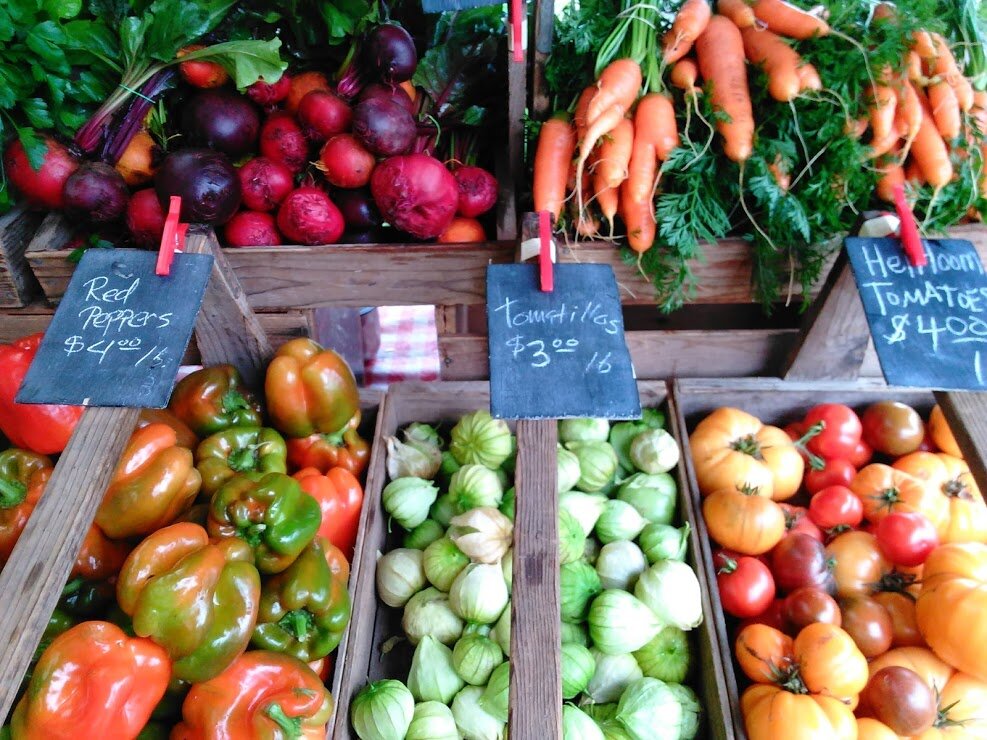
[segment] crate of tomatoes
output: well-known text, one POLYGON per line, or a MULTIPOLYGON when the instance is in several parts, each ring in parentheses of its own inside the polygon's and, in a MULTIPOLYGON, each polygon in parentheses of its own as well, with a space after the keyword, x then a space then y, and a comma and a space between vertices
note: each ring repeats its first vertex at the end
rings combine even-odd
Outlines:
POLYGON ((684 455, 700 532, 714 609, 724 614, 716 629, 726 664, 728 696, 737 735, 755 740, 791 736, 845 738, 937 737, 952 731, 969 738, 987 736, 987 722, 982 711, 987 694, 987 628, 978 616, 987 606, 987 506, 930 391, 894 388, 878 383, 835 385, 753 379, 676 381, 675 400, 681 424, 689 433, 684 455))

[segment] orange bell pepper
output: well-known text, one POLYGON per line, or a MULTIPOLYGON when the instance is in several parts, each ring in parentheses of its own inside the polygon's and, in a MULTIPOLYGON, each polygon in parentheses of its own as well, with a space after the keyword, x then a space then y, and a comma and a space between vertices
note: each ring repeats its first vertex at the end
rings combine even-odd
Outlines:
POLYGON ((178 445, 194 451, 198 445, 199 439, 189 426, 169 410, 165 409, 142 409, 137 424, 138 429, 153 423, 162 423, 168 425, 175 431, 178 445))
POLYGON ((188 449, 178 446, 176 430, 162 423, 153 423, 135 430, 118 463, 113 477, 94 520, 105 534, 112 538, 122 538, 148 534, 172 523, 192 505, 201 483, 201 477, 194 465, 193 453, 188 449))
POLYGON ((265 651, 251 651, 245 653, 224 672, 211 680, 193 685, 182 706, 183 721, 172 730, 171 740, 212 740, 296 738, 322 740, 325 736, 325 725, 333 712, 333 699, 318 676, 308 665, 289 655, 265 651))
POLYGON ((109 539, 96 524, 92 524, 87 532, 69 578, 81 577, 88 580, 106 580, 118 574, 131 550, 127 541, 109 539))
POLYGON ((302 438, 287 439, 287 460, 291 469, 313 467, 324 473, 335 467, 344 468, 355 476, 361 476, 369 461, 370 446, 358 433, 357 428, 361 420, 361 414, 359 410, 339 434, 330 435, 318 433, 302 438))
POLYGON ((364 493, 359 481, 347 470, 340 467, 332 468, 324 476, 317 468, 309 467, 296 472, 293 477, 298 480, 302 489, 318 501, 322 514, 322 521, 317 534, 326 538, 343 552, 347 559, 351 560, 358 531, 364 493))
POLYGON ((134 740, 148 721, 154 708, 165 692, 170 677, 171 663, 163 649, 146 638, 129 638, 117 625, 101 621, 88 621, 71 628, 55 638, 39 659, 25 694, 13 711, 11 729, 12 740, 76 740, 81 737, 134 740))
POLYGON ((351 369, 340 355, 307 338, 297 338, 281 346, 268 367, 265 382, 265 391, 268 413, 275 428, 287 437, 300 438, 319 433, 332 435, 341 432, 359 409, 359 392, 351 369))

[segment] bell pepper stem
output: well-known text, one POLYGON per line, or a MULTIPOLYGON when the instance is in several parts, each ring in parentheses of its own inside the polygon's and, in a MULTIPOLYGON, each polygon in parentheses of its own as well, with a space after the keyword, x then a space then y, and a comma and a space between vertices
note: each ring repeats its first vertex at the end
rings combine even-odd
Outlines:
POLYGON ((228 463, 231 469, 237 472, 245 472, 255 470, 258 462, 257 447, 252 445, 232 451, 228 458, 228 463))
POLYGON ((302 721, 300 717, 289 717, 280 705, 275 703, 270 705, 266 708, 265 713, 271 720, 275 722, 284 733, 286 738, 296 739, 302 737, 301 729, 302 721))
POLYGON ((247 401, 241 393, 233 389, 229 389, 224 394, 221 400, 221 406, 224 413, 230 413, 234 411, 248 409, 249 405, 247 401))
POLYGON ((290 611, 281 618, 278 623, 280 627, 293 635, 297 641, 301 642, 305 641, 313 625, 313 618, 311 613, 306 610, 300 609, 290 611))
POLYGON ((251 547, 255 547, 261 543, 262 535, 265 530, 267 525, 263 523, 252 523, 245 527, 241 527, 238 532, 238 536, 245 540, 251 547))
POLYGON ((10 508, 18 505, 23 502, 26 496, 27 488, 24 484, 19 481, 4 477, 0 477, 0 508, 10 508))

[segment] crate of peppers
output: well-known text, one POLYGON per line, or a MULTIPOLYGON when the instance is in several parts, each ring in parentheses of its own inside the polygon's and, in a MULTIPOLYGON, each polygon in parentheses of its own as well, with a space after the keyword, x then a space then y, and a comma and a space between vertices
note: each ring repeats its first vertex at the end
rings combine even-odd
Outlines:
MULTIPOLYGON (((323 737, 335 706, 327 685, 332 673, 330 657, 341 641, 350 617, 349 571, 363 499, 361 480, 371 448, 361 435, 362 407, 353 374, 339 355, 304 337, 282 345, 268 366, 262 395, 245 388, 236 369, 226 364, 199 369, 178 381, 167 409, 144 411, 120 458, 27 674, 21 680, 21 695, 0 733, 3 738, 74 738, 84 726, 86 736, 119 739, 146 738, 323 737)), ((0 455, 0 565, 7 561, 51 475, 55 456, 64 449, 83 410, 77 407, 19 405, 12 401, 41 341, 39 334, 0 347, 0 427, 10 444, 0 455)))

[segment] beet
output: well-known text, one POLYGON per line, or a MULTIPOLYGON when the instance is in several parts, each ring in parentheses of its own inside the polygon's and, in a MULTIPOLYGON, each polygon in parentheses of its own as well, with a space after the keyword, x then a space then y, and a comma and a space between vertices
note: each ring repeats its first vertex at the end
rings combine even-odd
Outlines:
POLYGON ((248 161, 239 168, 238 173, 242 191, 242 202, 245 207, 253 211, 273 211, 294 188, 292 172, 283 164, 263 157, 257 157, 248 161))
POLYGON ((134 241, 139 246, 145 248, 157 248, 160 244, 165 223, 166 215, 153 188, 147 188, 134 193, 127 204, 126 217, 126 223, 134 241))
POLYGON ((298 123, 290 113, 284 112, 276 112, 268 117, 261 128, 260 139, 260 151, 261 155, 275 161, 282 163, 293 173, 298 173, 305 167, 308 161, 308 143, 298 123))
POLYGON ((251 100, 261 106, 273 106, 285 99, 290 91, 291 77, 286 73, 281 76, 277 82, 269 83, 261 79, 249 86, 246 91, 251 100))
POLYGON ((336 243, 344 230, 344 220, 339 210, 322 190, 313 186, 303 186, 290 193, 280 206, 277 216, 277 227, 290 242, 305 245, 315 245, 336 243))
POLYGON ((409 150, 417 135, 417 128, 412 114, 396 103, 378 97, 369 99, 357 105, 353 114, 352 131, 359 141, 371 152, 380 156, 392 156, 405 153, 409 150))
POLYGON ((252 151, 256 148, 260 126, 260 119, 256 108, 246 97, 224 89, 209 89, 194 95, 185 105, 182 118, 182 131, 193 145, 207 147, 237 157, 252 151))
POLYGON ((362 232, 374 229, 380 225, 382 221, 379 211, 369 191, 365 190, 341 190, 334 194, 333 201, 340 210, 348 231, 357 232, 362 232))
POLYGON ((79 165, 79 160, 69 152, 67 148, 48 135, 43 138, 47 147, 40 169, 36 170, 31 167, 21 142, 16 138, 10 143, 3 155, 3 166, 6 177, 31 207, 47 209, 61 209, 64 203, 63 193, 66 182, 79 165))
POLYGON ((241 201, 241 186, 237 171, 226 155, 207 149, 185 149, 172 152, 166 156, 155 178, 155 189, 162 206, 166 211, 170 196, 175 195, 182 197, 181 219, 187 222, 221 224, 229 220, 238 209, 241 201))
POLYGON ((394 86, 378 83, 374 83, 363 88, 358 98, 358 102, 362 102, 374 98, 380 98, 388 100, 395 103, 404 108, 411 114, 415 114, 415 104, 405 89, 399 86, 394 86))
POLYGON ((322 143, 334 135, 342 133, 349 129, 352 118, 352 110, 348 104, 330 91, 320 90, 313 90, 305 95, 301 101, 297 112, 297 118, 304 134, 311 142, 322 143))
POLYGON ((430 156, 418 153, 392 157, 377 165, 371 178, 371 191, 384 219, 399 229, 421 239, 430 239, 438 236, 449 226, 456 212, 458 201, 458 191, 455 179, 442 163, 430 156))
POLYGON ((111 166, 102 162, 85 162, 66 180, 63 194, 65 214, 72 219, 82 219, 94 224, 102 224, 116 221, 124 215, 129 198, 129 193, 123 177, 111 166))
POLYGON ((378 26, 370 33, 364 48, 365 57, 369 66, 377 70, 381 79, 392 85, 411 79, 417 67, 417 54, 414 41, 409 33, 402 27, 389 22, 378 26))
POLYGON ((497 203, 498 187, 496 179, 491 173, 484 169, 474 166, 463 166, 456 169, 453 174, 458 186, 459 196, 457 213, 462 216, 470 218, 475 218, 489 211, 497 203))
POLYGON ((320 166, 327 180, 336 187, 349 189, 367 186, 376 163, 374 156, 364 148, 353 134, 340 134, 329 139, 320 152, 320 166))
POLYGON ((241 211, 234 215, 224 228, 224 233, 226 244, 233 247, 276 246, 283 243, 274 218, 271 214, 253 211, 241 211))

